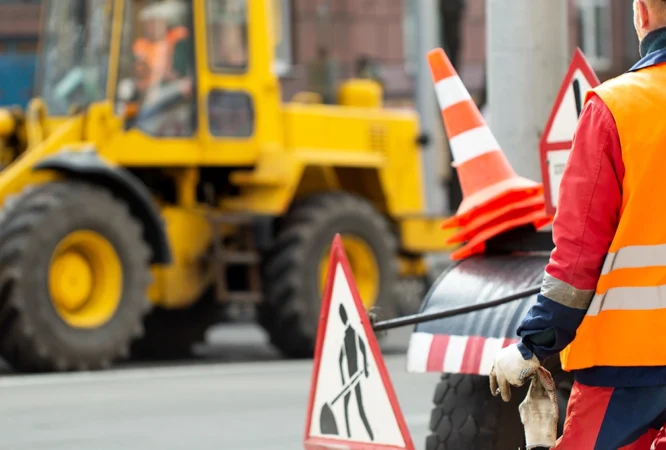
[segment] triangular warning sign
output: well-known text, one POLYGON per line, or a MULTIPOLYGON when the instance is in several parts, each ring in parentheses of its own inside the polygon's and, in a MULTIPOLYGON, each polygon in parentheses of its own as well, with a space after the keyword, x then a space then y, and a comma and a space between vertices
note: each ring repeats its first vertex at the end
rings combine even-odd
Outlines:
POLYGON ((564 78, 543 134, 542 140, 545 144, 556 145, 560 143, 572 141, 575 130, 587 91, 599 85, 599 80, 580 49, 577 48, 567 73, 564 78))
POLYGON ((542 174, 546 204, 546 209, 549 214, 554 215, 559 191, 560 181, 572 147, 572 143, 579 117, 583 108, 586 93, 600 84, 598 78, 581 50, 577 49, 561 85, 548 121, 540 140, 540 151, 542 174))
POLYGON ((305 431, 304 446, 306 450, 323 449, 372 450, 389 449, 415 450, 403 416, 376 339, 360 297, 339 235, 335 235, 331 249, 329 268, 319 321, 305 431))

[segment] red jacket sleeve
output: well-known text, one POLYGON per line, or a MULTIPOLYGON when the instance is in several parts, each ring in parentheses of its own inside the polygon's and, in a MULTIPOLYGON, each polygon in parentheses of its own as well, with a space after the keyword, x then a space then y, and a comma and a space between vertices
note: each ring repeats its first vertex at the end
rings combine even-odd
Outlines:
POLYGON ((614 119, 609 109, 598 96, 593 95, 586 105, 578 124, 571 153, 560 184, 557 212, 553 224, 553 236, 555 247, 546 270, 547 278, 542 295, 570 307, 587 308, 599 278, 605 257, 616 232, 622 201, 622 186, 624 171, 619 136, 614 119))
POLYGON ((562 350, 572 341, 592 298, 602 269, 603 263, 617 228, 622 201, 622 186, 624 171, 619 136, 613 116, 599 96, 593 95, 583 110, 577 126, 572 149, 560 183, 557 211, 553 224, 553 238, 555 246, 545 271, 541 292, 536 303, 528 312, 518 329, 518 334, 522 339, 519 345, 525 357, 531 356, 526 348, 533 351, 542 360, 562 350))

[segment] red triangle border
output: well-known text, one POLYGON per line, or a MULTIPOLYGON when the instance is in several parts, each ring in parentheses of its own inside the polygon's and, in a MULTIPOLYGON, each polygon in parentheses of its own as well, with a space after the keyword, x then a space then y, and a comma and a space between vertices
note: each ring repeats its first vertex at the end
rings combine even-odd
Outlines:
POLYGON ((547 139, 552 129, 557 113, 562 105, 565 96, 571 84, 577 70, 580 70, 587 80, 592 88, 598 86, 600 82, 597 76, 582 52, 581 48, 576 48, 572 59, 566 74, 564 77, 546 125, 540 138, 539 147, 544 195, 546 202, 546 210, 549 215, 554 215, 555 211, 554 205, 551 205, 551 196, 550 183, 548 171, 547 157, 549 151, 566 150, 571 149, 572 145, 572 141, 562 142, 547 142, 547 139))
POLYGON ((319 318, 316 343, 310 387, 303 444, 306 450, 320 450, 338 447, 346 446, 351 450, 414 450, 414 445, 392 384, 380 349, 366 311, 363 305, 349 262, 345 253, 340 235, 336 234, 333 240, 330 253, 327 277, 319 318), (351 291, 354 302, 360 317, 362 326, 367 338, 367 342, 374 359, 405 444, 404 448, 389 445, 349 441, 309 436, 316 392, 318 377, 334 282, 335 275, 338 264, 341 265, 351 291))

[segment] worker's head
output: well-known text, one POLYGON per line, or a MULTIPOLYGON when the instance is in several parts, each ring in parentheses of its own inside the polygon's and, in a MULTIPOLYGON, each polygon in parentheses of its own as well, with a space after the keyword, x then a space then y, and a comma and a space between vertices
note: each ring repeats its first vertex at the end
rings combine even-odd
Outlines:
POLYGON ((653 30, 666 26, 666 0, 634 0, 633 3, 634 19, 634 23, 639 40, 642 40, 646 34, 653 30))
POLYGON ((345 324, 346 325, 348 321, 348 318, 346 310, 342 304, 340 304, 339 310, 339 314, 341 319, 344 325, 345 324))
POLYGON ((186 5, 179 1, 171 0, 161 0, 156 2, 149 4, 141 10, 139 17, 144 34, 148 39, 157 41, 163 39, 170 27, 182 24, 184 16, 186 12, 186 5))

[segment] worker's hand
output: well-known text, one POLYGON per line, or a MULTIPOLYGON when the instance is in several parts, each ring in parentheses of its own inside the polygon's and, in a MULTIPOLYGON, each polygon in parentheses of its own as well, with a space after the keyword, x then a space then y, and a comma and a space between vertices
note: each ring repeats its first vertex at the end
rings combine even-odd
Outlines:
POLYGON ((531 382, 526 398, 519 406, 520 417, 525 429, 526 445, 527 450, 544 447, 549 448, 555 446, 557 435, 557 425, 559 413, 556 395, 556 388, 555 383, 550 373, 544 367, 539 367, 531 382))
POLYGON ((524 359, 516 344, 513 344, 500 350, 497 355, 490 373, 490 387, 492 395, 496 396, 501 393, 502 399, 506 402, 510 401, 511 395, 510 386, 521 386, 532 377, 540 366, 540 363, 534 354, 528 361, 524 359))

